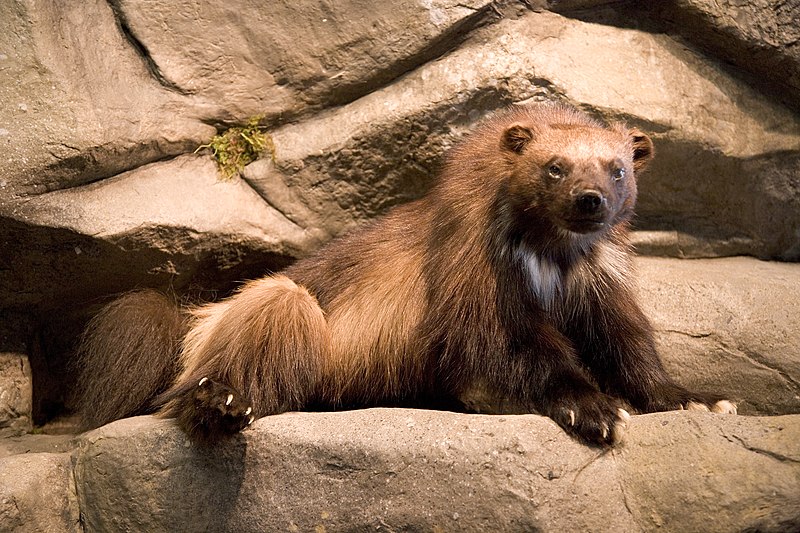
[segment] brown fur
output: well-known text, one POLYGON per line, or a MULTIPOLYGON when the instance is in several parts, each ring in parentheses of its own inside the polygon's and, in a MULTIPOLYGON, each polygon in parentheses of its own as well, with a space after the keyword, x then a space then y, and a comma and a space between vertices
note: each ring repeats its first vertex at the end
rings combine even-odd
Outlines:
POLYGON ((187 331, 185 317, 170 298, 154 291, 143 290, 129 293, 105 306, 90 322, 83 335, 77 357, 80 371, 76 389, 79 393, 76 399, 77 408, 82 414, 83 429, 93 428, 119 418, 152 411, 151 399, 171 386, 179 371, 178 359, 180 340, 187 331))
POLYGON ((298 262, 281 275, 251 282, 230 299, 194 310, 181 357, 182 372, 171 389, 160 397, 164 415, 177 417, 181 426, 198 439, 212 439, 249 424, 251 417, 316 406, 419 405, 456 398, 477 381, 550 417, 583 441, 606 445, 617 441, 627 420, 623 405, 650 412, 697 404, 713 406, 718 398, 687 392, 666 375, 655 351, 652 330, 634 298, 627 231, 637 194, 635 176, 653 156, 653 145, 646 135, 618 124, 607 127, 570 108, 556 105, 514 108, 484 123, 449 155, 442 177, 427 196, 391 211, 387 216, 325 247, 314 257, 298 262))

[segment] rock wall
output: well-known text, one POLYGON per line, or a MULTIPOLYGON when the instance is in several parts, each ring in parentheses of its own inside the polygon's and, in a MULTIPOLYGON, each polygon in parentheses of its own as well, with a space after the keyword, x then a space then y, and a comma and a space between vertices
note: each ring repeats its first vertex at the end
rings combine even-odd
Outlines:
POLYGON ((553 4, 561 13, 530 9, 531 3, 475 1, 404 2, 381 8, 360 0, 318 5, 276 2, 258 8, 245 1, 224 3, 94 1, 53 3, 15 0, 0 7, 0 143, 8 159, 0 170, 0 307, 24 311, 43 311, 84 304, 98 296, 143 285, 184 289, 196 280, 221 287, 310 252, 324 240, 406 199, 420 196, 433 178, 442 153, 485 114, 512 103, 549 99, 567 100, 603 118, 626 120, 653 133, 658 154, 653 170, 642 176, 638 241, 643 252, 684 257, 709 257, 743 254, 789 260, 800 258, 800 196, 795 180, 800 167, 799 85, 795 3, 742 8, 737 2, 675 1, 637 4, 569 1, 553 4), (259 161, 234 183, 220 183, 208 155, 193 153, 217 131, 259 114, 275 141, 275 162, 259 161))

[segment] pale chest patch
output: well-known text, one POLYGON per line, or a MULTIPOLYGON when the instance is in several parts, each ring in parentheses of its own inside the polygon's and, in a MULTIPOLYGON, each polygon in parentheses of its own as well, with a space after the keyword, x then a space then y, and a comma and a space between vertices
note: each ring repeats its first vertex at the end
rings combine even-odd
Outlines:
POLYGON ((520 249, 518 255, 526 275, 529 288, 543 309, 550 311, 562 296, 563 284, 563 275, 561 269, 554 263, 548 259, 528 250, 520 249))
POLYGON ((591 301, 609 297, 615 286, 629 287, 631 276, 630 259, 626 249, 621 246, 606 242, 599 242, 585 258, 580 258, 565 272, 553 261, 526 248, 516 249, 516 258, 525 275, 527 287, 542 309, 552 314, 555 319, 560 320, 576 314, 583 314, 589 310, 591 301))

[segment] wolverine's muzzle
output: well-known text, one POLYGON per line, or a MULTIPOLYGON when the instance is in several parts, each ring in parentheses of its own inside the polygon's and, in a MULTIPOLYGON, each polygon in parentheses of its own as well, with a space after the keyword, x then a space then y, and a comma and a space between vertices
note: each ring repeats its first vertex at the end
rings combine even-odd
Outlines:
POLYGON ((607 197, 601 191, 594 189, 584 189, 573 192, 573 199, 569 216, 564 218, 568 230, 580 233, 588 233, 600 230, 609 223, 610 213, 609 203, 607 197))

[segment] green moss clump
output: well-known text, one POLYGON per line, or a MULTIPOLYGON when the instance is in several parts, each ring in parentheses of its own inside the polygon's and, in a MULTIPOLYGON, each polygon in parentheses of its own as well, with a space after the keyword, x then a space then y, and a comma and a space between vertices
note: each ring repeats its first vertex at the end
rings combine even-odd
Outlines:
POLYGON ((198 147, 195 153, 203 149, 210 149, 217 164, 223 180, 231 179, 242 171, 246 165, 258 159, 267 151, 274 162, 275 154, 275 146, 271 137, 259 123, 263 116, 250 118, 245 126, 232 127, 224 132, 213 137, 209 143, 198 147))

